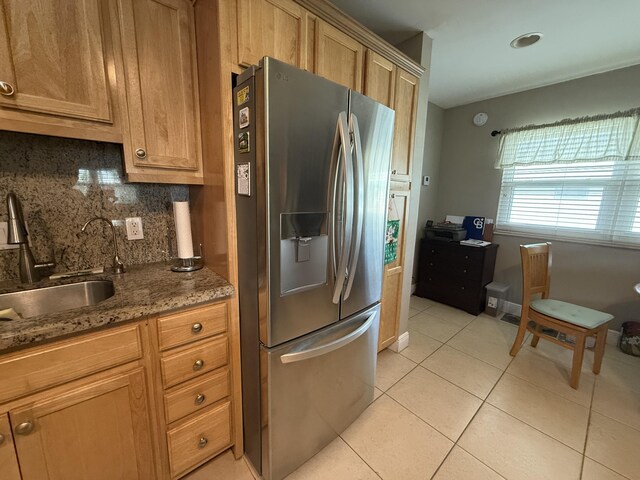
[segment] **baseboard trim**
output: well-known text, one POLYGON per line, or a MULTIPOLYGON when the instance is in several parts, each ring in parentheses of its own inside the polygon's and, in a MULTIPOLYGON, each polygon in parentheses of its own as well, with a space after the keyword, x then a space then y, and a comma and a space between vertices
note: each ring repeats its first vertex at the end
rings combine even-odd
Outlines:
MULTIPOLYGON (((515 302, 504 301, 502 306, 501 311, 515 315, 520 317, 522 308, 520 304, 514 303, 515 302)), ((606 344, 616 346, 620 343, 621 331, 609 329, 608 331, 606 344)))
POLYGON ((396 341, 388 347, 391 350, 398 353, 400 352, 409 346, 409 332, 407 331, 400 335, 396 341))

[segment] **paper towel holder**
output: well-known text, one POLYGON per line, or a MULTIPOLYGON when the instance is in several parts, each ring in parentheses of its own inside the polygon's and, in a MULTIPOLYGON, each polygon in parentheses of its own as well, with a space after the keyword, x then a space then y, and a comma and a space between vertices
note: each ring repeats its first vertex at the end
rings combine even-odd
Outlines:
POLYGON ((195 271, 203 268, 202 244, 199 244, 200 250, 200 255, 185 259, 179 258, 176 259, 176 263, 170 268, 174 272, 178 272, 182 273, 195 271))
POLYGON ((172 272, 190 272, 198 270, 203 268, 202 257, 197 256, 192 258, 184 259, 176 258, 176 264, 171 267, 172 272))

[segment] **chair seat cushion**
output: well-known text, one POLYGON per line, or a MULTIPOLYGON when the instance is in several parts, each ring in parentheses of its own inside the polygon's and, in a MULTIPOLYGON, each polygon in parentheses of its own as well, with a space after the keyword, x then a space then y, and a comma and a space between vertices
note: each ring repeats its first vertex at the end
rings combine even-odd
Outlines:
POLYGON ((530 302, 530 307, 537 312, 563 321, 589 329, 595 328, 613 319, 613 316, 607 313, 561 301, 550 299, 537 299, 530 302))

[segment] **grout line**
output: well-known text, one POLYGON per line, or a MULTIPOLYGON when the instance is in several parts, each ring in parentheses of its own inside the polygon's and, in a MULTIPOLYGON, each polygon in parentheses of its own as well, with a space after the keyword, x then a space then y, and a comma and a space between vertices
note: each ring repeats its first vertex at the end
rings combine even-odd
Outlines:
POLYGON ((605 465, 600 462, 595 460, 592 458, 585 455, 585 459, 587 459, 587 458, 593 462, 614 473, 625 479, 630 480, 634 480, 629 477, 620 473, 605 465))
MULTIPOLYGON (((382 480, 382 478, 374 468, 355 450, 341 434, 339 437, 347 446, 348 448, 356 454, 375 475, 382 480)), ((378 398, 382 397, 385 393, 379 397, 378 398)), ((372 404, 373 406, 373 403, 368 407, 366 408, 369 408, 372 404)))
POLYGON ((591 418, 593 410, 592 411, 593 403, 593 397, 595 392, 595 388, 597 377, 594 381, 592 388, 590 401, 588 414, 587 425, 587 430, 585 433, 585 437, 582 454, 582 460, 580 470, 581 479, 583 474, 586 454, 586 449, 588 441, 591 424, 591 418))

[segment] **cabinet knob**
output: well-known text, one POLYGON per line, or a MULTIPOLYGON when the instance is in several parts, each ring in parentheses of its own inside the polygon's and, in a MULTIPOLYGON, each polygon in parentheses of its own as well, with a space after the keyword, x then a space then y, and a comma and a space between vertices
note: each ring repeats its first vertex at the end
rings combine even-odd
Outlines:
POLYGON ((3 434, 0 434, 0 445, 2 445, 4 443, 5 437, 3 434))
POLYGON ((193 323, 192 329, 191 329, 194 334, 197 334, 201 332, 203 328, 202 324, 200 323, 195 323, 194 325, 193 323))
POLYGON ((467 255, 466 254, 464 258, 466 259, 469 259, 469 256, 467 255))
POLYGON ((146 157, 146 152, 144 149, 140 148, 138 148, 137 150, 136 148, 135 154, 138 158, 142 159, 146 157))
POLYGON ((465 290, 465 287, 463 286, 462 285, 461 290, 465 290))
POLYGON ((204 364, 204 362, 202 359, 198 359, 193 365, 193 370, 196 371, 197 371, 203 368, 204 364))
POLYGON ((21 423, 15 427, 15 433, 21 435, 27 435, 33 432, 34 428, 34 424, 30 421, 26 421, 21 423))
POLYGON ((208 439, 204 436, 200 438, 198 444, 198 448, 202 449, 203 448, 208 444, 208 439))
POLYGON ((198 394, 195 399, 194 403, 196 404, 194 405, 200 405, 205 401, 206 397, 204 394, 198 394))
POLYGON ((15 90, 13 86, 9 83, 2 81, 0 81, 0 94, 4 95, 5 96, 11 96, 14 94, 15 90))
POLYGON ((467 269, 463 269, 463 273, 467 273, 467 269))

